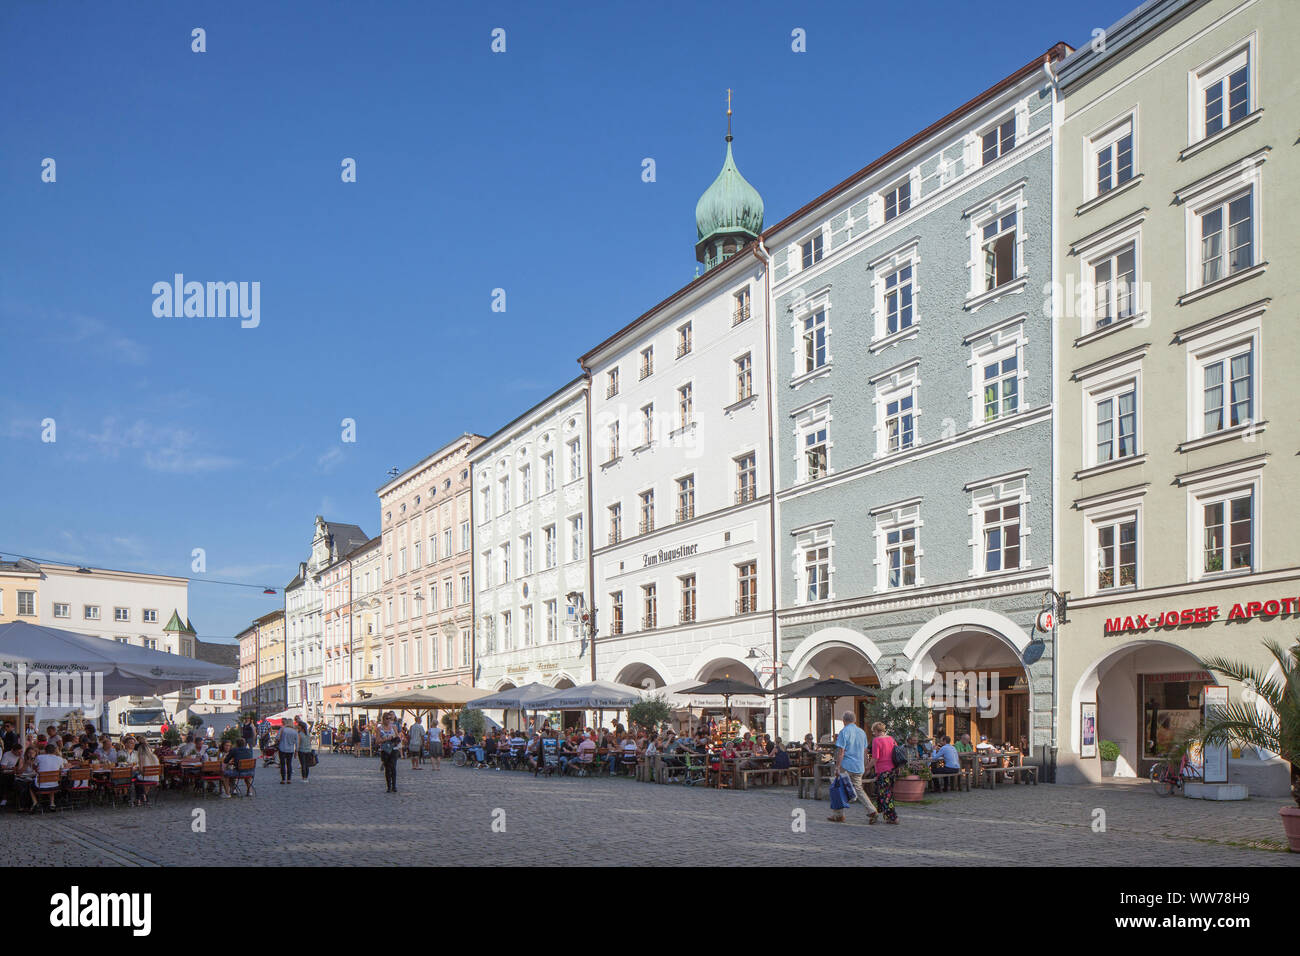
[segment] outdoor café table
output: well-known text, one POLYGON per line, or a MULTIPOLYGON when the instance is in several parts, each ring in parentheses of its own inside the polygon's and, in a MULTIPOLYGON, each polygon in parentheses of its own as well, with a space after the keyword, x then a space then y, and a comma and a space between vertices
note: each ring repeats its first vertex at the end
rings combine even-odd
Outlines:
POLYGON ((770 771, 773 767, 773 757, 763 754, 755 754, 753 755, 741 755, 738 759, 736 776, 739 789, 748 789, 748 779, 745 775, 746 771, 770 771), (740 767, 740 763, 751 762, 756 766, 746 767, 740 767))

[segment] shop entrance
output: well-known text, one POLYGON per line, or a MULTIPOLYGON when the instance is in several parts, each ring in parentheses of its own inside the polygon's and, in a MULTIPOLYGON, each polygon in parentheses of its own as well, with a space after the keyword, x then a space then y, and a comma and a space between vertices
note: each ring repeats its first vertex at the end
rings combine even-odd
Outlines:
POLYGON ((1007 641, 983 631, 956 631, 941 638, 932 644, 919 661, 918 674, 934 697, 934 705, 931 709, 930 732, 935 738, 946 734, 956 743, 968 734, 972 744, 978 744, 982 738, 1002 749, 1012 748, 1029 754, 1030 740, 1030 705, 1028 677, 1018 654, 1007 641))

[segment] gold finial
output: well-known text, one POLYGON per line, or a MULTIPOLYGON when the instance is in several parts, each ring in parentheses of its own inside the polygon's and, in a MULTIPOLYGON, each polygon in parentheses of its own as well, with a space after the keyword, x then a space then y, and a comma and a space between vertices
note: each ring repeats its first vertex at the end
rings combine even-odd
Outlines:
POLYGON ((732 142, 731 122, 732 110, 731 106, 732 88, 727 88, 727 109, 726 113, 727 117, 727 142, 732 142))

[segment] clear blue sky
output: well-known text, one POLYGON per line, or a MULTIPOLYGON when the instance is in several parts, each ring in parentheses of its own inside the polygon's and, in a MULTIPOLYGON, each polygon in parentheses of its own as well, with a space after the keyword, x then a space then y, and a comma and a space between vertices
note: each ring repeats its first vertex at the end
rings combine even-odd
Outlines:
MULTIPOLYGON (((968 0, 916 3, 721 4, 96 2, 5 0, 0 9, 0 302, 6 352, 0 402, 0 453, 5 487, 0 553, 188 575, 192 548, 206 549, 208 578, 283 586, 306 556, 315 513, 378 532, 377 489, 390 466, 406 467, 464 430, 489 434, 578 373, 575 357, 694 277, 694 204, 722 164, 726 87, 734 88, 736 162, 763 196, 769 225, 1062 39, 1078 47, 1137 3, 999 0, 996 15, 968 0), (155 318, 151 287, 178 272, 193 280, 261 282, 261 327, 242 330, 234 319, 155 318), (357 183, 339 181, 343 157, 357 160, 357 183), (208 52, 191 53, 191 28, 204 27, 208 52), (357 443, 339 441, 343 418, 356 419, 357 443), (506 29, 507 53, 489 51, 494 27, 506 29), (656 159, 657 183, 641 182, 642 158, 656 159), (807 30, 807 53, 791 52, 793 28, 807 30), (507 290, 507 312, 489 311, 495 287, 507 290), (56 160, 57 183, 41 183, 43 158, 56 160), (44 418, 57 421, 56 442, 41 443, 44 418)), ((282 601, 251 590, 193 584, 189 612, 202 637, 228 637, 282 601)))

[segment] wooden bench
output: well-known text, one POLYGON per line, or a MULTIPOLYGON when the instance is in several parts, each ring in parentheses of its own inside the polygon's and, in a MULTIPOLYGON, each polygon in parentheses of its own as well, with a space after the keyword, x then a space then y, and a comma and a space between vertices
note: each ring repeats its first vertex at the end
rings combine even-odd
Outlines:
POLYGON ((972 772, 964 767, 954 773, 933 773, 931 780, 934 792, 950 792, 964 790, 968 792, 971 788, 971 780, 972 772), (945 786, 945 781, 952 781, 952 786, 945 786))
POLYGON ((1007 777, 1016 783, 1031 783, 1036 786, 1038 781, 1038 767, 1033 765, 1020 765, 1001 769, 1007 776, 1007 777))

